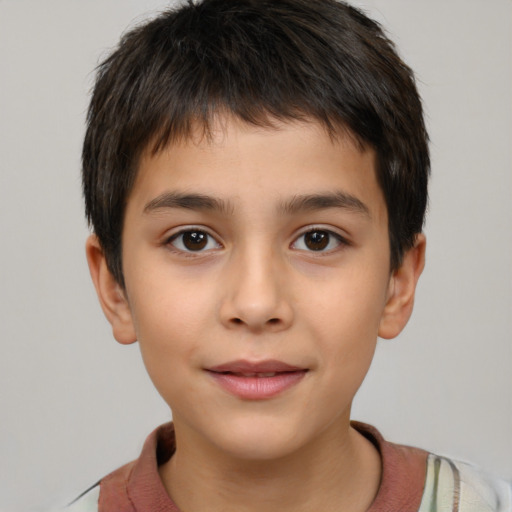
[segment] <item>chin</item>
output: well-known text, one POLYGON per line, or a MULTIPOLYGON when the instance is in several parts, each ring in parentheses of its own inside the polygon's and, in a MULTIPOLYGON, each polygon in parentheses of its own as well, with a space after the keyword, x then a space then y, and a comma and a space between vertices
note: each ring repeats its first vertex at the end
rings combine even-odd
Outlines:
POLYGON ((246 461, 259 462, 269 462, 275 460, 282 459, 295 453, 300 449, 300 443, 295 444, 289 439, 279 439, 268 435, 265 439, 261 434, 258 436, 252 436, 240 437, 237 439, 231 439, 219 447, 228 455, 235 459, 246 461))
POLYGON ((289 456, 298 451, 303 445, 307 443, 307 439, 302 439, 304 431, 297 425, 292 422, 283 421, 283 419, 259 417, 245 418, 230 421, 229 428, 222 428, 215 440, 212 439, 217 448, 232 457, 237 459, 251 461, 267 461, 274 460, 289 456))

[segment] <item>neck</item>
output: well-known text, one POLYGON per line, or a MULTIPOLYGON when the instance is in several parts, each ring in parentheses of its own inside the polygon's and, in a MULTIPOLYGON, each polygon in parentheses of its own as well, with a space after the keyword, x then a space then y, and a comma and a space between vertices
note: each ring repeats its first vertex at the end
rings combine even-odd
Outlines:
POLYGON ((264 510, 268 512, 306 512, 350 510, 356 512, 364 512, 369 508, 378 490, 381 473, 380 457, 374 446, 360 434, 347 424, 341 431, 339 425, 327 430, 321 438, 294 453, 272 460, 249 460, 232 457, 185 435, 176 428, 177 450, 171 459, 160 468, 160 474, 167 491, 181 510, 189 512, 252 512, 264 510))

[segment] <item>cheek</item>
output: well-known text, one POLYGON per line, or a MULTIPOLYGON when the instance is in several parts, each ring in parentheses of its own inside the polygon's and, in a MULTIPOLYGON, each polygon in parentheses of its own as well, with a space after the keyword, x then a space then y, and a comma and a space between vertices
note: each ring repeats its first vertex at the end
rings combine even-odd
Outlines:
POLYGON ((207 285, 207 280, 187 278, 179 273, 168 270, 167 272, 157 271, 158 265, 155 265, 155 270, 146 272, 129 289, 130 302, 136 331, 139 335, 139 341, 145 341, 145 337, 151 339, 151 343, 161 343, 166 344, 166 339, 170 336, 180 337, 193 334, 203 326, 206 320, 206 313, 211 311, 212 298, 207 285))
POLYGON ((386 303, 387 287, 387 280, 383 276, 362 271, 360 275, 354 274, 331 279, 328 287, 324 287, 316 293, 310 289, 307 302, 304 303, 304 307, 315 313, 317 327, 326 332, 322 333, 328 336, 329 332, 342 339, 357 341, 359 338, 362 343, 365 339, 376 337, 381 317, 386 303))
POLYGON ((310 294, 308 302, 303 304, 313 316, 310 325, 315 330, 311 334, 319 343, 321 362, 328 371, 330 379, 336 380, 340 378, 340 368, 343 368, 344 378, 358 388, 371 363, 375 349, 380 321, 384 309, 386 292, 386 283, 382 276, 378 276, 364 272, 359 275, 345 276, 341 279, 334 279, 332 284, 322 293, 310 294))
POLYGON ((192 286, 188 283, 177 285, 178 280, 153 279, 147 275, 139 283, 133 283, 129 293, 133 319, 143 359, 148 372, 155 385, 161 393, 165 395, 165 388, 170 388, 188 368, 201 365, 199 360, 201 341, 211 329, 211 299, 207 293, 197 293, 197 286, 192 286))
POLYGON ((142 319, 140 313, 136 324, 141 354, 146 370, 153 384, 166 403, 171 407, 180 401, 180 397, 184 395, 183 386, 187 386, 188 393, 195 391, 192 389, 194 381, 190 377, 190 369, 199 368, 198 333, 198 322, 184 309, 180 309, 160 304, 142 319))

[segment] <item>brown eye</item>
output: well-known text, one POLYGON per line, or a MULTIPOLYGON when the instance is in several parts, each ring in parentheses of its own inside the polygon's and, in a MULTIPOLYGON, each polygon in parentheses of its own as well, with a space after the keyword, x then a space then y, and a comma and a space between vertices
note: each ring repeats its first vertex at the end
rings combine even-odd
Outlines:
POLYGON ((191 230, 182 231, 172 236, 169 242, 174 248, 184 252, 200 252, 206 250, 217 248, 220 246, 211 235, 202 230, 190 229, 191 230))
POLYGON ((304 234, 304 243, 306 247, 310 250, 315 251, 319 251, 323 250, 328 246, 330 239, 330 234, 325 231, 312 231, 304 234))
POLYGON ((198 231, 192 231, 184 233, 182 236, 183 238, 183 244, 187 249, 192 251, 204 249, 207 244, 208 239, 208 235, 206 233, 198 231))
POLYGON ((343 237, 332 231, 324 229, 311 229, 303 233, 294 241, 291 247, 296 250, 299 250, 307 252, 324 252, 326 253, 334 250, 343 245, 350 245, 343 237))

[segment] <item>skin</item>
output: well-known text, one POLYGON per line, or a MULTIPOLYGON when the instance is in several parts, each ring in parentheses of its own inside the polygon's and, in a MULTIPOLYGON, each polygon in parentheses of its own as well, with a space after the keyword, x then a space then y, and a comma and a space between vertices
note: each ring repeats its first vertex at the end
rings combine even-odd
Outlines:
POLYGON ((122 249, 126 289, 121 288, 109 272, 100 246, 94 234, 87 241, 87 257, 101 304, 119 343, 139 342, 145 365, 155 386, 172 410, 177 439, 177 452, 159 471, 166 489, 183 511, 302 511, 367 510, 379 489, 380 456, 369 442, 349 426, 351 403, 370 365, 378 336, 391 339, 403 329, 412 311, 416 284, 424 264, 425 236, 418 234, 415 246, 404 255, 402 267, 390 273, 388 221, 386 205, 375 175, 375 156, 372 149, 360 150, 346 134, 333 141, 316 122, 278 123, 274 129, 249 126, 228 117, 218 120, 211 140, 198 136, 141 159, 138 177, 127 203, 122 249), (298 384, 267 400, 243 400, 220 387, 207 368, 239 359, 255 362, 272 359, 308 370, 298 384), (190 232, 199 233, 207 242, 203 249, 190 251, 190 232), (311 231, 329 242, 319 250, 311 242, 311 231), (210 201, 198 200, 190 194, 210 197, 210 201))

